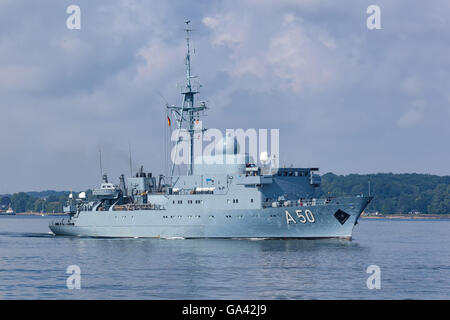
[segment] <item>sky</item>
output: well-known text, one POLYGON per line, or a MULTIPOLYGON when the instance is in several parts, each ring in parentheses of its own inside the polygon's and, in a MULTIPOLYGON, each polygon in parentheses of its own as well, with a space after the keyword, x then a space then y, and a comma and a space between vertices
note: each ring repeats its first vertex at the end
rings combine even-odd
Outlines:
POLYGON ((230 129, 280 129, 280 164, 302 167, 320 167, 322 173, 331 172, 338 174, 392 172, 450 175, 450 2, 446 0, 415 1, 393 0, 279 0, 199 1, 87 0, 53 1, 0 0, 0 194, 22 191, 53 190, 84 190, 100 184, 99 149, 102 153, 102 167, 115 183, 121 173, 130 174, 129 155, 131 149, 133 171, 140 165, 155 175, 166 171, 167 124, 165 104, 180 104, 185 74, 184 64, 185 48, 184 19, 191 19, 193 55, 191 59, 193 72, 202 86, 199 99, 207 102, 209 109, 203 123, 207 128, 230 129), (79 5, 81 12, 81 29, 67 29, 67 6, 79 5), (380 7, 381 29, 368 29, 366 8, 374 4, 380 7))

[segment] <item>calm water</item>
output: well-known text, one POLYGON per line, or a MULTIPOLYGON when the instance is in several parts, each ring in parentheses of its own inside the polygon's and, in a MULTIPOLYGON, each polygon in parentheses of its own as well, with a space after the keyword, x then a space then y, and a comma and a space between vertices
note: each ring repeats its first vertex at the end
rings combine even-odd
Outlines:
POLYGON ((450 299, 450 220, 441 221, 363 220, 355 229, 353 241, 326 240, 264 240, 260 241, 242 240, 171 240, 149 239, 102 239, 55 237, 49 234, 47 225, 51 218, 43 217, 3 217, 0 221, 0 299, 350 299, 450 299), (69 290, 66 286, 66 270, 69 265, 78 265, 81 270, 81 290, 69 290), (367 277, 366 268, 373 264, 381 267, 381 290, 368 290, 366 284, 367 277))

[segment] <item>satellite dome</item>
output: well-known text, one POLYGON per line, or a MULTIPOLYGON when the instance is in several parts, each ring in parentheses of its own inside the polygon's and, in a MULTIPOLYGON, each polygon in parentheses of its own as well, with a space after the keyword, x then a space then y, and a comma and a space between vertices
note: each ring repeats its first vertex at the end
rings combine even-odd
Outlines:
POLYGON ((220 139, 217 143, 215 149, 216 154, 238 154, 239 152, 239 144, 236 137, 234 137, 231 133, 227 133, 225 137, 220 139))
POLYGON ((268 153, 265 151, 264 151, 260 153, 260 161, 263 163, 267 163, 269 160, 268 153))

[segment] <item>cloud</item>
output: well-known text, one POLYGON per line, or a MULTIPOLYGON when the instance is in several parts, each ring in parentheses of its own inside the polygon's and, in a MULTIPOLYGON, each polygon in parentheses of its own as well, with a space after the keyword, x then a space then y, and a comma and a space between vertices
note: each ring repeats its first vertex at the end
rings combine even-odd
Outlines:
POLYGON ((331 64, 329 47, 324 45, 317 37, 308 35, 304 27, 300 24, 294 24, 291 20, 280 33, 273 36, 270 40, 270 45, 266 57, 267 62, 272 68, 272 72, 278 79, 282 85, 287 87, 294 92, 299 93, 308 89, 319 90, 325 86, 334 79, 337 71, 335 65, 331 64))
POLYGON ((406 113, 402 115, 398 122, 398 125, 401 127, 411 127, 415 125, 422 119, 422 115, 419 111, 414 109, 411 109, 406 112, 406 113))
POLYGON ((215 35, 214 35, 212 40, 212 44, 216 46, 220 46, 225 45, 233 48, 237 48, 241 45, 246 41, 247 36, 245 31, 248 30, 247 25, 248 25, 247 21, 243 18, 241 14, 233 14, 225 14, 215 15, 214 17, 208 16, 203 18, 202 21, 204 25, 214 30, 215 35))
POLYGON ((414 100, 409 108, 399 119, 397 123, 399 127, 407 128, 412 127, 414 127, 422 121, 425 115, 425 113, 427 105, 426 101, 422 100, 414 100))
POLYGON ((20 92, 39 88, 41 85, 42 73, 38 66, 33 66, 11 65, 0 66, 0 90, 16 91, 20 92))
POLYGON ((78 0, 82 17, 81 30, 68 30, 65 25, 69 1, 33 1, 0 1, 0 112, 1 116, 0 137, 1 152, 0 161, 0 193, 34 189, 85 189, 98 183, 98 145, 102 146, 105 164, 112 178, 128 171, 127 158, 129 141, 132 145, 134 161, 155 172, 164 172, 165 99, 171 104, 180 103, 179 87, 184 83, 185 38, 183 21, 188 17, 192 22, 192 69, 203 85, 199 99, 207 100, 210 108, 204 126, 211 128, 279 128, 281 160, 300 166, 309 165, 339 173, 387 171, 402 172, 406 161, 412 171, 448 174, 449 150, 441 147, 450 135, 449 70, 450 7, 445 0, 426 3, 379 0, 383 30, 368 30, 366 26, 366 9, 371 1, 345 1, 281 0, 211 1, 199 3, 133 0, 97 1, 78 0), (415 153, 417 142, 433 152, 415 153))
POLYGON ((143 63, 139 64, 136 69, 136 80, 140 80, 158 77, 163 77, 164 73, 168 71, 168 67, 173 65, 176 63, 181 61, 184 54, 184 46, 180 45, 177 47, 169 46, 161 40, 152 40, 150 44, 138 50, 138 56, 143 59, 143 63))
POLYGON ((404 80, 401 87, 404 92, 408 94, 414 95, 420 93, 421 88, 421 84, 420 80, 416 77, 412 76, 413 77, 408 77, 408 78, 404 80))
MULTIPOLYGON (((222 70, 238 81, 240 88, 245 87, 263 91, 276 85, 279 89, 288 90, 294 93, 300 93, 306 90, 321 90, 336 82, 340 75, 343 59, 342 52, 337 50, 338 40, 334 38, 322 28, 315 27, 311 29, 305 22, 294 13, 289 12, 273 17, 247 17, 245 12, 226 13, 215 17, 208 16, 203 19, 203 23, 212 30, 211 43, 215 46, 223 46, 231 49, 231 54, 224 64, 222 70), (260 20, 271 20, 272 30, 256 34, 247 32, 260 26, 260 20), (248 82, 247 75, 255 76, 254 82, 248 82)), ((347 61, 347 67, 354 68, 353 61, 347 61)))

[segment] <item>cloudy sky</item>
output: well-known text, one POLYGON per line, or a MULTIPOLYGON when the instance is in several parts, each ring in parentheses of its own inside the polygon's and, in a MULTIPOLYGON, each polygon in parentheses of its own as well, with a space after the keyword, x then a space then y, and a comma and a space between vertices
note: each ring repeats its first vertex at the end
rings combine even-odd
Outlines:
POLYGON ((192 58, 193 70, 203 86, 200 98, 207 101, 210 109, 204 123, 209 128, 279 128, 281 164, 320 167, 322 172, 347 173, 412 172, 450 175, 450 2, 446 0, 417 1, 393 0, 280 0, 198 1, 80 0, 0 0, 0 193, 49 189, 64 190, 80 190, 96 186, 99 181, 99 145, 102 150, 104 168, 115 181, 120 173, 129 173, 128 153, 131 146, 134 167, 141 164, 154 173, 164 171, 165 119, 165 100, 172 104, 180 103, 179 87, 183 83, 185 43, 183 22, 187 17, 192 21, 194 54, 192 58), (372 3, 381 7, 381 30, 368 30, 366 9, 372 3), (66 7, 76 3, 81 9, 81 30, 68 30, 66 7))

